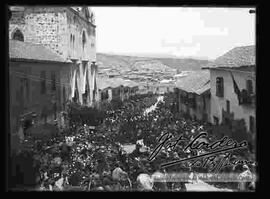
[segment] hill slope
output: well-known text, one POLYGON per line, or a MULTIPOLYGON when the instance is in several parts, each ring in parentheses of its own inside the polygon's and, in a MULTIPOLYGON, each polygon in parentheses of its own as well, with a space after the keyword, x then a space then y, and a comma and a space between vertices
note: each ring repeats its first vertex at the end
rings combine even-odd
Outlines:
POLYGON ((120 76, 124 78, 136 80, 153 80, 158 81, 162 79, 167 79, 171 78, 176 74, 181 71, 188 71, 201 70, 201 66, 202 67, 210 63, 210 61, 206 60, 189 59, 167 58, 140 57, 135 56, 106 54, 102 53, 97 53, 97 60, 99 67, 99 74, 106 75, 116 76, 120 76))

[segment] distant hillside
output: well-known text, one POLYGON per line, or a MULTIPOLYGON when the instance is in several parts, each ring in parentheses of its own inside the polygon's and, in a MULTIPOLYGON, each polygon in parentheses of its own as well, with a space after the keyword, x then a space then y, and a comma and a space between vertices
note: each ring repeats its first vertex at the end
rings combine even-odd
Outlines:
POLYGON ((201 68, 210 62, 206 60, 199 60, 188 58, 179 59, 177 58, 163 58, 143 57, 124 55, 107 54, 101 53, 97 53, 97 60, 99 68, 99 75, 102 76, 113 77, 117 77, 131 80, 137 82, 151 82, 155 83, 159 82, 163 80, 169 80, 173 79, 176 74, 182 71, 190 71, 201 70, 201 68))
POLYGON ((160 61, 164 64, 172 68, 181 70, 182 71, 186 71, 201 70, 202 67, 211 63, 210 61, 206 60, 201 60, 188 58, 184 59, 172 58, 155 58, 160 61))
POLYGON ((113 55, 98 53, 97 56, 97 60, 99 65, 99 69, 102 70, 118 71, 121 73, 127 71, 140 71, 145 70, 149 71, 153 70, 162 72, 163 71, 169 71, 173 72, 176 70, 174 70, 170 67, 164 64, 160 61, 156 59, 150 58, 139 57, 131 56, 117 55, 113 55))
POLYGON ((206 60, 200 60, 188 58, 179 59, 177 58, 164 58, 142 57, 131 56, 121 55, 112 55, 100 53, 97 53, 97 61, 101 64, 99 68, 101 69, 104 68, 118 68, 119 70, 134 69, 136 70, 139 65, 146 65, 151 68, 153 67, 157 67, 156 70, 160 67, 164 67, 164 69, 169 67, 173 69, 179 69, 180 71, 197 70, 201 70, 201 67, 206 65, 210 63, 210 61, 206 60))

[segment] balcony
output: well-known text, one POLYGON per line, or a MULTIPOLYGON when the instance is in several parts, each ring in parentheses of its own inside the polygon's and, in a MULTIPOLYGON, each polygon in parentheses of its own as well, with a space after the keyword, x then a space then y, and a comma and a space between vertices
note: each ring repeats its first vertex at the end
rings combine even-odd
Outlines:
POLYGON ((239 105, 249 106, 253 106, 251 107, 255 106, 256 98, 256 94, 250 93, 252 94, 248 93, 244 88, 241 93, 240 100, 241 98, 239 105))

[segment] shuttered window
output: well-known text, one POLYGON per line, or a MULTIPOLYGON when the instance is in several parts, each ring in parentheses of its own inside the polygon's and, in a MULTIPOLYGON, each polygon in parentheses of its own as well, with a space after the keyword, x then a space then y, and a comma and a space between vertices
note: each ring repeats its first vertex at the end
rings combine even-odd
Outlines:
POLYGON ((252 80, 247 80, 246 83, 247 87, 246 85, 247 89, 248 94, 253 94, 253 84, 252 80))
POLYGON ((221 97, 225 96, 224 95, 224 82, 223 77, 217 77, 216 80, 216 96, 221 97))

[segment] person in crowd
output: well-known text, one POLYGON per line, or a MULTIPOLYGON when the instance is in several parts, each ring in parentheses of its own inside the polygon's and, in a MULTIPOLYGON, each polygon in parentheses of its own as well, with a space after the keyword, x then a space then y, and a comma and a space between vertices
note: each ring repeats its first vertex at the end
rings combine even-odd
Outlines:
MULTIPOLYGON (((184 118, 179 114, 173 114, 170 108, 170 97, 164 96, 164 103, 159 102, 156 107, 146 114, 144 114, 145 110, 155 104, 157 99, 156 97, 138 96, 131 101, 126 101, 122 104, 122 108, 116 108, 106 111, 106 115, 105 122, 99 124, 96 128, 94 133, 86 132, 75 132, 82 125, 80 122, 72 124, 75 130, 72 135, 75 137, 72 145, 67 145, 63 138, 58 140, 63 143, 59 145, 60 153, 51 154, 53 159, 60 156, 62 164, 64 163, 68 165, 66 169, 66 174, 71 184, 81 185, 81 178, 78 178, 76 183, 72 182, 71 176, 78 170, 81 176, 89 176, 96 173, 98 177, 94 178, 89 190, 110 191, 122 190, 122 191, 131 189, 149 191, 175 190, 186 191, 185 182, 172 182, 162 181, 167 174, 157 166, 163 163, 181 158, 187 158, 190 154, 183 151, 184 142, 172 151, 165 149, 158 154, 153 161, 149 163, 147 159, 158 143, 158 139, 162 133, 168 132, 175 136, 184 135, 188 142, 191 138, 191 134, 195 136, 200 132, 208 130, 204 123, 193 120, 188 120, 184 118), (122 150, 124 144, 131 144, 135 144, 136 148, 132 153, 128 154, 122 150), (147 152, 140 152, 141 145, 136 141, 143 139, 143 144, 147 152), (104 175, 104 169, 110 171, 111 175, 104 175)), ((168 169, 167 173, 180 173, 185 171, 177 164, 175 167, 168 169)), ((52 141, 47 145, 51 145, 57 141, 52 141)), ((48 178, 54 175, 48 172, 48 178)), ((45 153, 51 153, 49 150, 45 153)), ((37 151, 41 151, 40 147, 37 151)))

